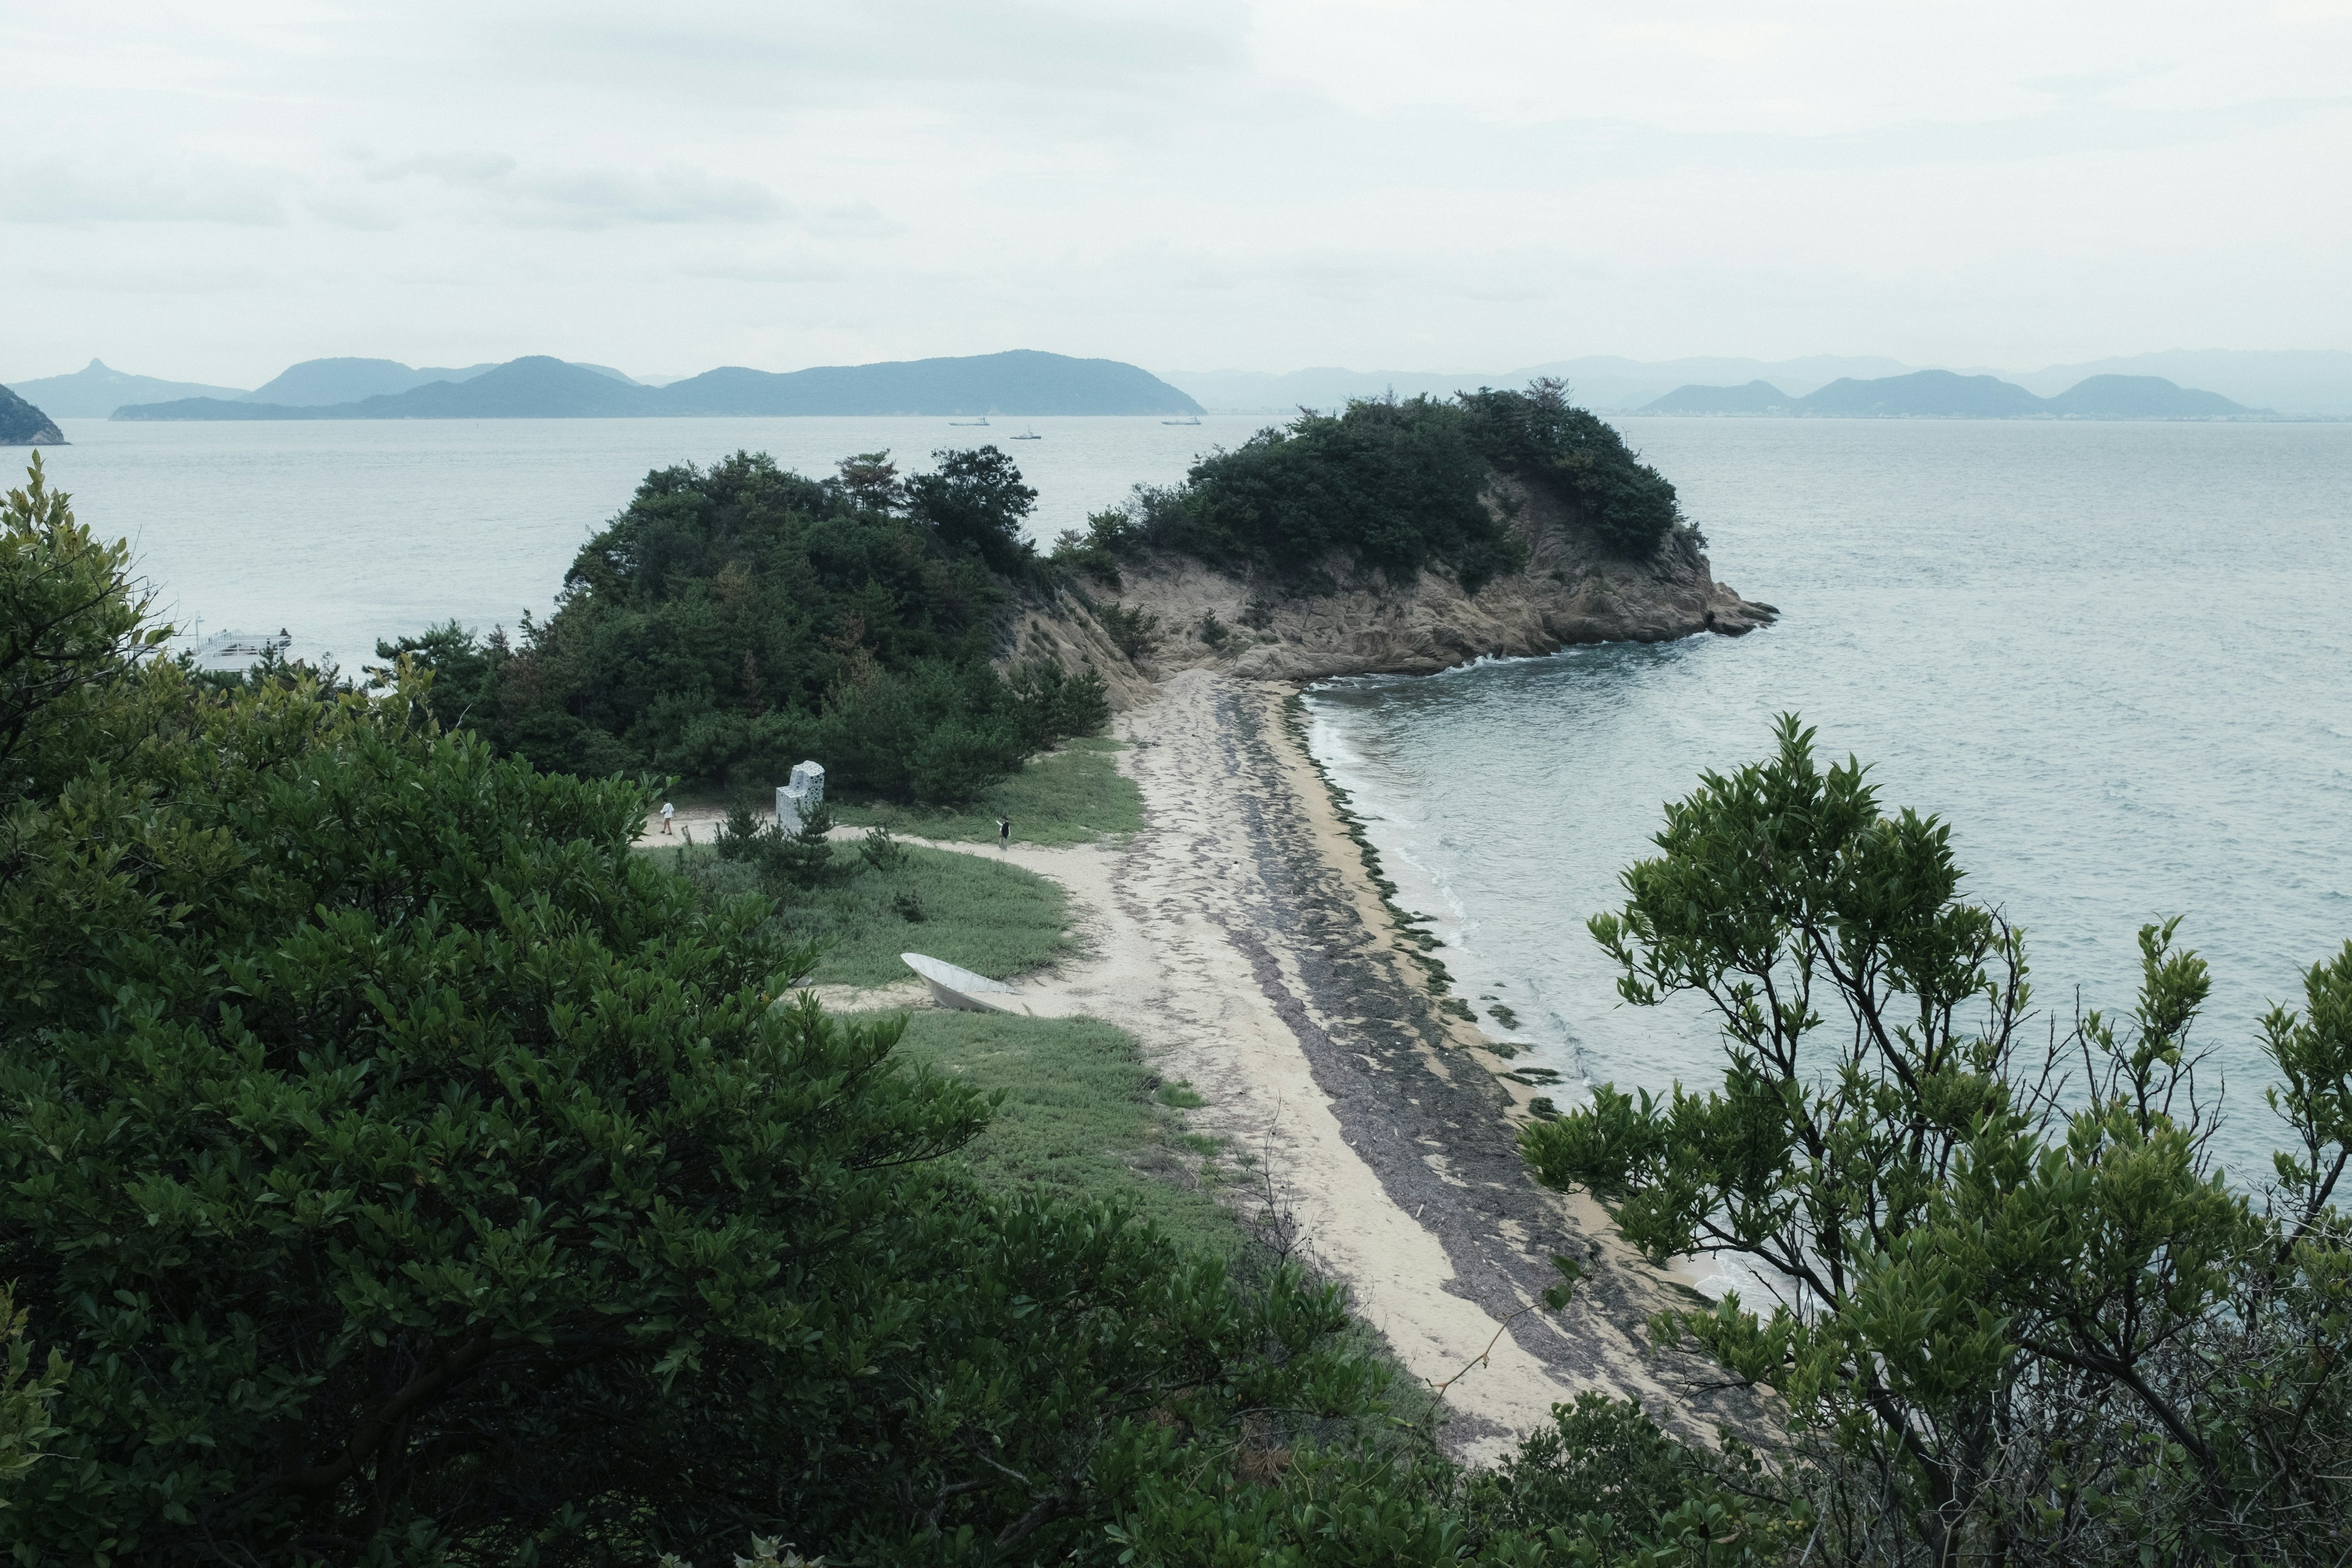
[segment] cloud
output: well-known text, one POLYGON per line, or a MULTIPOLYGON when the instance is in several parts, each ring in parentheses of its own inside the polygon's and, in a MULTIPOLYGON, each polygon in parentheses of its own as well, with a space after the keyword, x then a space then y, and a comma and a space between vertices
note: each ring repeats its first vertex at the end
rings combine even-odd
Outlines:
POLYGON ((205 223, 274 226, 286 221, 282 175, 219 163, 179 167, 75 166, 51 160, 0 171, 0 221, 20 224, 79 226, 116 223, 205 223))
POLYGON ((1684 23, 1647 23, 1619 26, 1612 29, 1612 37, 1624 41, 1654 44, 1714 61, 1738 61, 1757 58, 1774 48, 1789 34, 1786 26, 1763 23, 1716 26, 1684 23))
POLYGON ((699 169, 673 165, 645 172, 614 167, 526 167, 509 155, 453 151, 366 163, 363 178, 374 184, 419 180, 484 199, 503 220, 524 226, 548 226, 590 230, 632 226, 697 224, 765 224, 789 218, 792 211, 772 191, 754 181, 718 176, 699 169))

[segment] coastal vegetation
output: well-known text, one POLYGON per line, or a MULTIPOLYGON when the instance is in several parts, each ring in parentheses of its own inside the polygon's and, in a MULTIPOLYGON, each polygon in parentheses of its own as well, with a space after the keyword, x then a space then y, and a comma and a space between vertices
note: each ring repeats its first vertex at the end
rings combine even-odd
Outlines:
POLYGON ((90 535, 36 466, 0 516, 0 1548, 23 1563, 713 1564, 769 1538, 830 1563, 1730 1568, 1734 1565, 2337 1563, 2352 1462, 2352 1250, 2340 1204, 2352 1153, 2352 945, 2263 1024, 2289 1146, 2259 1186, 2218 1171, 2196 1028, 2208 975, 2168 924, 2143 932, 2144 986, 2127 1018, 2095 1013, 2040 1037, 2020 933, 1964 899, 1946 826, 1882 802, 1856 763, 1822 767, 1793 719, 1768 760, 1701 781, 1593 928, 1637 1006, 1695 994, 1725 1021, 1721 1086, 1657 1097, 1602 1090, 1523 1131, 1536 1176, 1601 1195, 1629 1239, 1657 1258, 1729 1251, 1786 1298, 1665 1308, 1652 1331, 1763 1392, 1757 1439, 1690 1440, 1632 1402, 1581 1397, 1486 1468, 1444 1457, 1433 1398, 1297 1259, 1245 1155, 1191 1131, 1192 1086, 1155 1082, 1127 1034, 1094 1021, 827 1013, 799 983, 878 978, 910 890, 948 939, 990 927, 999 973, 1049 959, 1067 938, 1059 891, 998 860, 738 820, 693 854, 640 848, 650 784, 547 771, 445 713, 437 676, 413 657, 356 690, 284 666, 215 682, 166 658, 122 546, 90 535))
POLYGON ((2194 1031, 2210 979, 2171 921, 2140 931, 2144 984, 2127 1016, 2090 1011, 2061 1035, 2033 1007, 2022 936, 1995 910, 1965 901, 1946 825, 1883 805, 1856 762, 1822 767, 1793 717, 1770 759, 1718 775, 1668 809, 1655 854, 1625 872, 1626 903, 1591 923, 1635 1006, 1693 994, 1722 1020, 1727 1064, 1720 1088, 1630 1096, 1603 1085, 1587 1104, 1525 1129, 1522 1146, 1541 1180, 1601 1194, 1628 1238, 1658 1258, 1710 1252, 1746 1259, 1775 1300, 1663 1311, 1654 1336, 1705 1349, 1732 1379, 1778 1394, 1791 1415, 1790 1472, 1811 1500, 1820 1560, 1854 1563, 2338 1563, 2352 1498, 2352 1235, 2339 1205, 2352 1151, 2352 945, 2307 971, 2303 1006, 2276 1005, 2261 1026, 2277 1086, 2266 1095, 2291 1143, 2263 1176, 2228 1181, 2210 1152, 2221 1105, 2194 1031))
MULTIPOLYGON (((432 676, 411 660, 375 689, 325 686, 299 668, 209 683, 170 658, 127 577, 127 550, 95 541, 37 473, 0 516, 0 575, 27 619, 0 677, 7 760, 0 796, 0 1277, 14 1282, 0 1547, 24 1563, 711 1563, 765 1536, 835 1563, 1547 1563, 1575 1541, 1626 1539, 1713 1488, 1717 1461, 1688 1448, 1666 1492, 1598 1521, 1536 1515, 1499 1481, 1444 1463, 1391 1373, 1329 1288, 1279 1257, 1187 1245, 1136 1214, 1092 1143, 1112 1094, 1144 1089, 1117 1033, 1076 1025, 1022 1040, 950 1037, 905 1053, 905 1017, 836 1018, 790 988, 819 961, 761 896, 701 884, 634 846, 653 796, 642 784, 550 773, 436 718, 432 676), (1036 1085, 1051 1069, 1007 1058, 1051 1039, 1079 1051, 1087 1100, 986 1146, 992 1098, 965 1075, 1036 1085), (1044 1163, 1066 1173, 1050 1196, 991 1175, 1044 1163)), ((1527 1474, 1613 1474, 1608 1455, 1571 1439, 1528 1450, 1527 1474)), ((1647 1418, 1624 1411, 1605 1438, 1659 1449, 1647 1418)), ((1703 1509, 1675 1537, 1720 1522, 1703 1509)))
POLYGON ((542 768, 591 775, 645 771, 709 787, 771 785, 803 757, 822 757, 835 788, 886 799, 948 805, 967 802, 1055 742, 1099 730, 1109 711, 1101 679, 1035 661, 1002 675, 992 663, 999 612, 1034 563, 1019 527, 1035 495, 1000 450, 939 453, 937 468, 904 480, 884 453, 851 458, 833 479, 811 480, 753 453, 650 473, 627 507, 580 550, 550 618, 525 621, 517 638, 478 637, 454 624, 378 647, 379 658, 411 659, 436 675, 429 700, 443 724, 468 726, 542 768))
POLYGON ((1329 587, 1332 567, 1357 568, 1404 584, 1427 566, 1449 569, 1471 590, 1525 563, 1525 547, 1504 508, 1488 502, 1496 473, 1507 475, 1564 506, 1608 552, 1638 559, 1654 553, 1682 523, 1672 484, 1638 458, 1608 423, 1570 404, 1561 383, 1539 380, 1524 392, 1483 390, 1450 399, 1356 400, 1336 416, 1312 412, 1200 460, 1181 487, 1140 489, 1127 506, 1093 516, 1086 531, 1064 535, 1055 561, 1115 586, 1120 563, 1148 550, 1178 552, 1234 575, 1263 575, 1308 593, 1329 587))

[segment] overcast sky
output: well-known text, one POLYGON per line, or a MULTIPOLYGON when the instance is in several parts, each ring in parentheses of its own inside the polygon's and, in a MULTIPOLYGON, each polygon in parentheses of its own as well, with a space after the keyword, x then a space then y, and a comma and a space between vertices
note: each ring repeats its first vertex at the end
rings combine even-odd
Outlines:
POLYGON ((138 373, 250 386, 298 358, 354 353, 448 365, 541 352, 667 374, 1035 348, 1177 368, 1502 369, 1575 355, 1887 353, 1917 363, 2030 366, 2172 347, 2352 348, 2352 0, 1967 0, 1960 4, 1333 0, 679 5, 209 0, 203 5, 0 1, 0 377, 73 370, 94 355, 138 373))

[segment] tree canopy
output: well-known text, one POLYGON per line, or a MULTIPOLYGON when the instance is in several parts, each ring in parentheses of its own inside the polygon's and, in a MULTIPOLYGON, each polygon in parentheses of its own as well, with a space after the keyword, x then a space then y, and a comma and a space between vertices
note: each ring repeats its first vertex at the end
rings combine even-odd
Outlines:
POLYGON ((1525 392, 1484 389, 1452 399, 1355 400, 1338 415, 1311 412, 1199 460, 1181 488, 1140 490, 1129 506, 1097 515, 1086 535, 1066 534, 1056 558, 1072 566, 1115 575, 1118 561, 1144 548, 1177 551, 1226 571, 1265 574, 1312 589, 1334 563, 1356 566, 1403 583, 1429 565, 1451 569, 1471 591, 1525 564, 1525 545, 1490 494, 1496 473, 1507 474, 1551 498, 1608 552, 1640 559, 1653 554, 1682 522, 1673 486, 1636 457, 1609 424, 1569 404, 1561 383, 1539 380, 1525 392))
POLYGON ((382 658, 413 658, 437 674, 432 702, 444 723, 466 723, 540 766, 592 775, 639 770, 707 784, 771 784, 805 756, 822 759, 838 785, 902 798, 956 801, 1013 770, 1040 747, 1101 725, 1108 708, 1098 679, 1037 670, 1011 684, 992 668, 1000 612, 1031 553, 1018 525, 1034 495, 1000 451, 940 452, 939 470, 902 481, 886 453, 860 454, 824 482, 785 471, 766 456, 740 453, 704 468, 688 465, 650 473, 625 509, 584 544, 566 576, 554 615, 525 623, 515 641, 448 626, 379 647, 382 658))

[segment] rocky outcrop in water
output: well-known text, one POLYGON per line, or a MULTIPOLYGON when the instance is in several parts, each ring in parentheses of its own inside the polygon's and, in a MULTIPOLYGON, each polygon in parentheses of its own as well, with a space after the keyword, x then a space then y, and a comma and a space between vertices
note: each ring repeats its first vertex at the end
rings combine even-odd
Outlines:
POLYGON ((1112 681, 1114 700, 1129 707, 1149 692, 1144 680, 1198 667, 1254 679, 1309 680, 1352 674, 1433 672, 1489 656, 1533 656, 1594 641, 1667 641, 1706 632, 1735 636, 1771 623, 1779 613, 1717 582, 1695 536, 1679 532, 1649 560, 1631 561, 1602 550, 1559 502, 1507 477, 1497 477, 1487 501, 1507 517, 1528 547, 1528 566, 1467 593, 1450 568, 1424 569, 1407 585, 1366 572, 1337 575, 1337 591, 1310 595, 1219 572, 1190 557, 1161 553, 1122 563, 1118 584, 1080 578, 1086 602, 1071 593, 1027 607, 1020 616, 1017 639, 1024 653, 1045 653, 1072 668, 1089 659, 1112 681), (1116 647, 1122 635, 1136 652, 1131 658, 1116 647), (1138 637, 1138 617, 1149 617, 1150 628, 1138 637))
POLYGON ((53 420, 40 409, 5 387, 0 387, 0 446, 57 446, 66 444, 64 437, 53 420))

